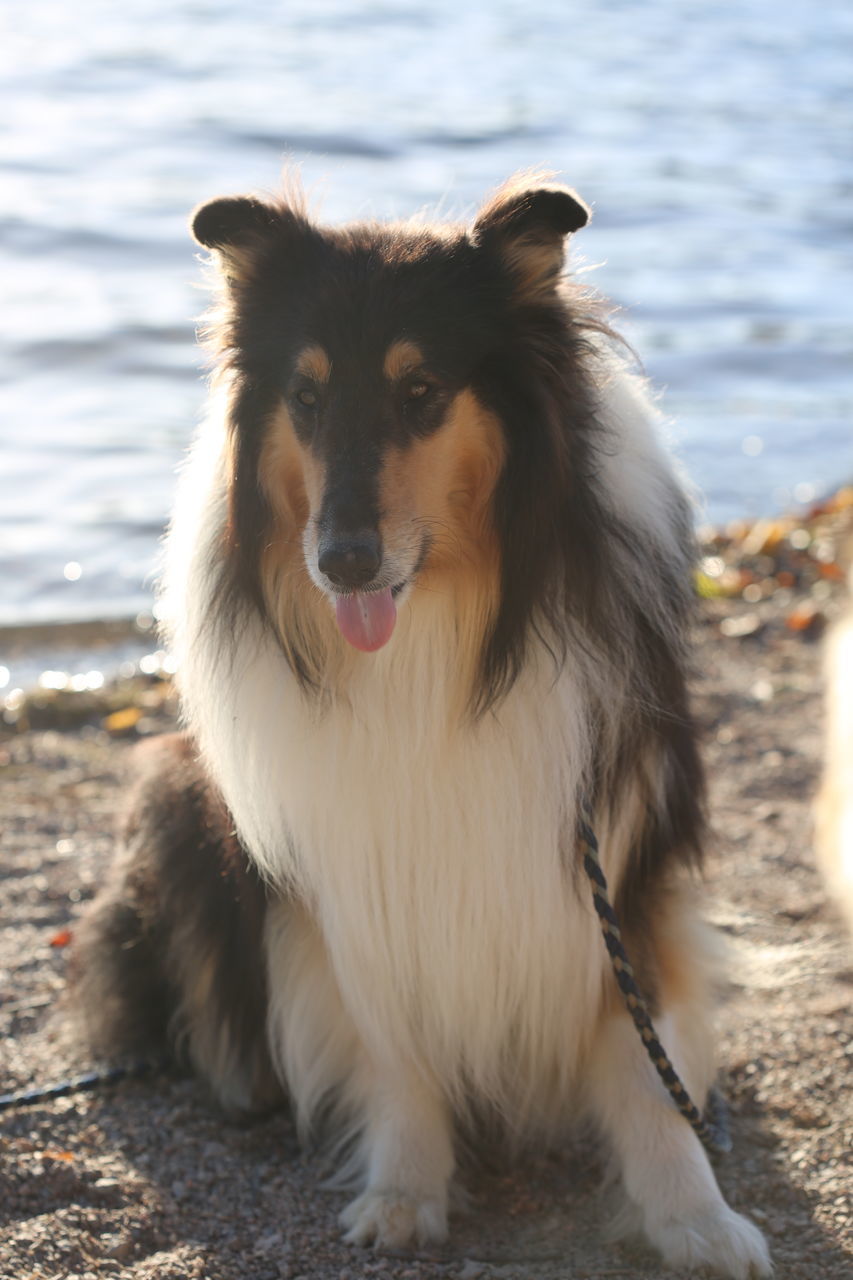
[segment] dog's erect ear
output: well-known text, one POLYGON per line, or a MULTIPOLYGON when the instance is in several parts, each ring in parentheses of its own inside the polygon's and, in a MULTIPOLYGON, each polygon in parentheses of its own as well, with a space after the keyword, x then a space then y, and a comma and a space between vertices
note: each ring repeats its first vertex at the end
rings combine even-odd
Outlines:
POLYGON ((280 215, 277 210, 254 197, 219 197, 198 206, 191 215, 190 224, 191 232, 198 243, 206 248, 226 251, 230 249, 246 247, 266 231, 272 231, 280 220, 280 215))
POLYGON ((588 207, 573 190, 560 184, 528 185, 514 181, 499 190, 478 214, 474 227, 474 241, 499 253, 516 279, 518 294, 525 301, 540 300, 553 291, 563 266, 565 237, 586 225, 591 215, 588 207))
POLYGON ((197 207, 190 218, 190 229, 197 243, 216 252, 225 279, 235 282, 248 276, 259 252, 271 241, 281 235, 306 233, 310 225, 299 199, 268 202, 253 196, 217 197, 197 207))

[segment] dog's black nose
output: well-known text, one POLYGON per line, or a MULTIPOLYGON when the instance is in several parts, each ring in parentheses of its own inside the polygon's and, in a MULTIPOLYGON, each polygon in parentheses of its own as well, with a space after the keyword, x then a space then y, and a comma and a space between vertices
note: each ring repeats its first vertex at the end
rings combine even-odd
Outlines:
POLYGON ((322 538, 319 546, 318 563, 320 571, 336 586, 355 591, 372 580, 381 565, 381 545, 378 533, 367 529, 351 535, 322 538))

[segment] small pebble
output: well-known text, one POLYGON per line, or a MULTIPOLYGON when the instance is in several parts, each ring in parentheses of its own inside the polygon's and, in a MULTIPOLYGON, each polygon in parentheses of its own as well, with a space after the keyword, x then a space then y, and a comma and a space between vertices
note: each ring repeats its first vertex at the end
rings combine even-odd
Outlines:
POLYGON ((751 612, 744 614, 731 616, 723 619, 720 624, 720 632, 728 638, 743 638, 757 634, 762 627, 761 617, 756 613, 751 612))

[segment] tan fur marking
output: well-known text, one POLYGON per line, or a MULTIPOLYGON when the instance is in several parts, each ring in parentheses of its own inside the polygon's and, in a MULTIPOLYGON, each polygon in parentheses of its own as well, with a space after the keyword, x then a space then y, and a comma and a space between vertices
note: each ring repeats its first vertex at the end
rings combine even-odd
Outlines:
MULTIPOLYGON (((653 1021, 656 1026, 666 1017, 671 1018, 684 1056, 674 1064, 691 1098, 701 1110, 714 1073, 713 1005, 715 991, 722 966, 721 946, 718 937, 700 917, 693 887, 684 884, 661 891, 661 897, 641 937, 625 935, 623 941, 641 990, 646 995, 651 987, 654 991, 653 1021)), ((614 1016, 627 1016, 624 998, 612 974, 608 973, 599 1014, 600 1024, 614 1016)))
POLYGON ((325 484, 325 468, 312 452, 300 443, 286 408, 281 405, 269 429, 259 460, 259 483, 273 510, 275 521, 273 533, 262 555, 261 580, 265 600, 283 647, 292 655, 296 648, 315 657, 318 669, 308 674, 320 685, 328 678, 329 651, 334 625, 330 611, 309 577, 303 553, 303 535, 311 514, 319 511, 325 484))
POLYGON ((396 528, 413 520, 429 531, 434 541, 428 567, 431 571, 481 559, 487 546, 489 555, 495 550, 486 512, 504 461, 504 441, 496 420, 483 408, 469 390, 459 393, 443 426, 427 438, 387 452, 380 480, 380 500, 384 540, 393 542, 396 528))
POLYGON ((318 345, 314 344, 303 349, 296 362, 296 372, 321 383, 328 382, 331 371, 331 361, 325 350, 318 345))
POLYGON ((407 340, 400 340, 392 343, 387 352, 384 363, 384 375, 391 381, 395 381, 424 364, 424 354, 417 345, 407 340))
POLYGON ((232 284, 248 280, 254 269, 256 258, 256 253, 252 247, 232 245, 223 245, 215 248, 212 252, 219 261, 222 273, 227 283, 232 284))
POLYGON ((700 917, 693 889, 684 885, 674 892, 655 931, 653 944, 660 976, 660 1008, 671 1014, 678 1042, 682 1045, 683 1060, 675 1065, 693 1101, 702 1110, 714 1073, 714 1042, 713 1019, 714 996, 722 965, 722 946, 718 937, 700 917))
POLYGON ((289 537, 300 534, 308 515, 311 493, 322 487, 322 477, 317 474, 318 465, 310 453, 299 441, 287 409, 281 404, 270 426, 261 450, 258 471, 259 483, 279 521, 289 537))
POLYGON ((553 292, 564 261, 562 238, 557 237, 551 242, 531 238, 517 240, 507 244, 504 251, 506 261, 515 278, 518 294, 523 300, 533 301, 553 292))
POLYGON ((461 699, 466 698, 486 633, 497 606, 499 590, 499 561, 497 537, 491 522, 491 499, 506 456, 504 439, 496 419, 482 407, 470 391, 459 393, 443 426, 429 437, 387 452, 380 479, 383 542, 387 546, 419 540, 426 531, 431 541, 429 556, 418 577, 412 604, 433 594, 452 595, 455 600, 461 699))
POLYGON ((722 957, 721 944, 711 928, 701 918, 695 890, 689 885, 677 886, 661 904, 660 912, 653 938, 653 944, 663 999, 666 1003, 684 1004, 707 1001, 709 986, 713 985, 712 976, 720 970, 722 957))

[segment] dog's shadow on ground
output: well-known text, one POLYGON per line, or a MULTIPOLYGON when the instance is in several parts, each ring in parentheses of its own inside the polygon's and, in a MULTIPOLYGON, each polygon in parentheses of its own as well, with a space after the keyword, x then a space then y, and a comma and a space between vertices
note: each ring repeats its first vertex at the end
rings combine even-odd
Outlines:
MULTIPOLYGON (((609 1198, 601 1190, 601 1163, 595 1147, 578 1139, 556 1154, 530 1154, 513 1160, 492 1149, 487 1160, 463 1171, 469 1204, 453 1218, 450 1243, 438 1250, 389 1257, 349 1246, 341 1238, 336 1219, 347 1195, 321 1189, 326 1170, 319 1157, 301 1152, 289 1114, 284 1110, 242 1126, 226 1120, 211 1107, 200 1086, 190 1079, 163 1078, 118 1086, 88 1099, 68 1099, 63 1112, 34 1109, 7 1116, 3 1126, 9 1136, 30 1134, 35 1158, 15 1171, 3 1218, 12 1226, 33 1213, 54 1217, 50 1255, 40 1258, 37 1245, 30 1261, 69 1274, 93 1269, 109 1275, 148 1274, 155 1261, 157 1277, 270 1280, 380 1276, 384 1280, 420 1280, 428 1276, 541 1278, 547 1280, 634 1276, 650 1280, 672 1276, 643 1248, 606 1243, 609 1198)), ((849 1275, 850 1258, 832 1246, 813 1217, 811 1197, 790 1183, 764 1116, 747 1102, 747 1113, 735 1118, 735 1151, 717 1166, 719 1181, 732 1206, 755 1217, 768 1236, 780 1276, 832 1280, 849 1275)))

